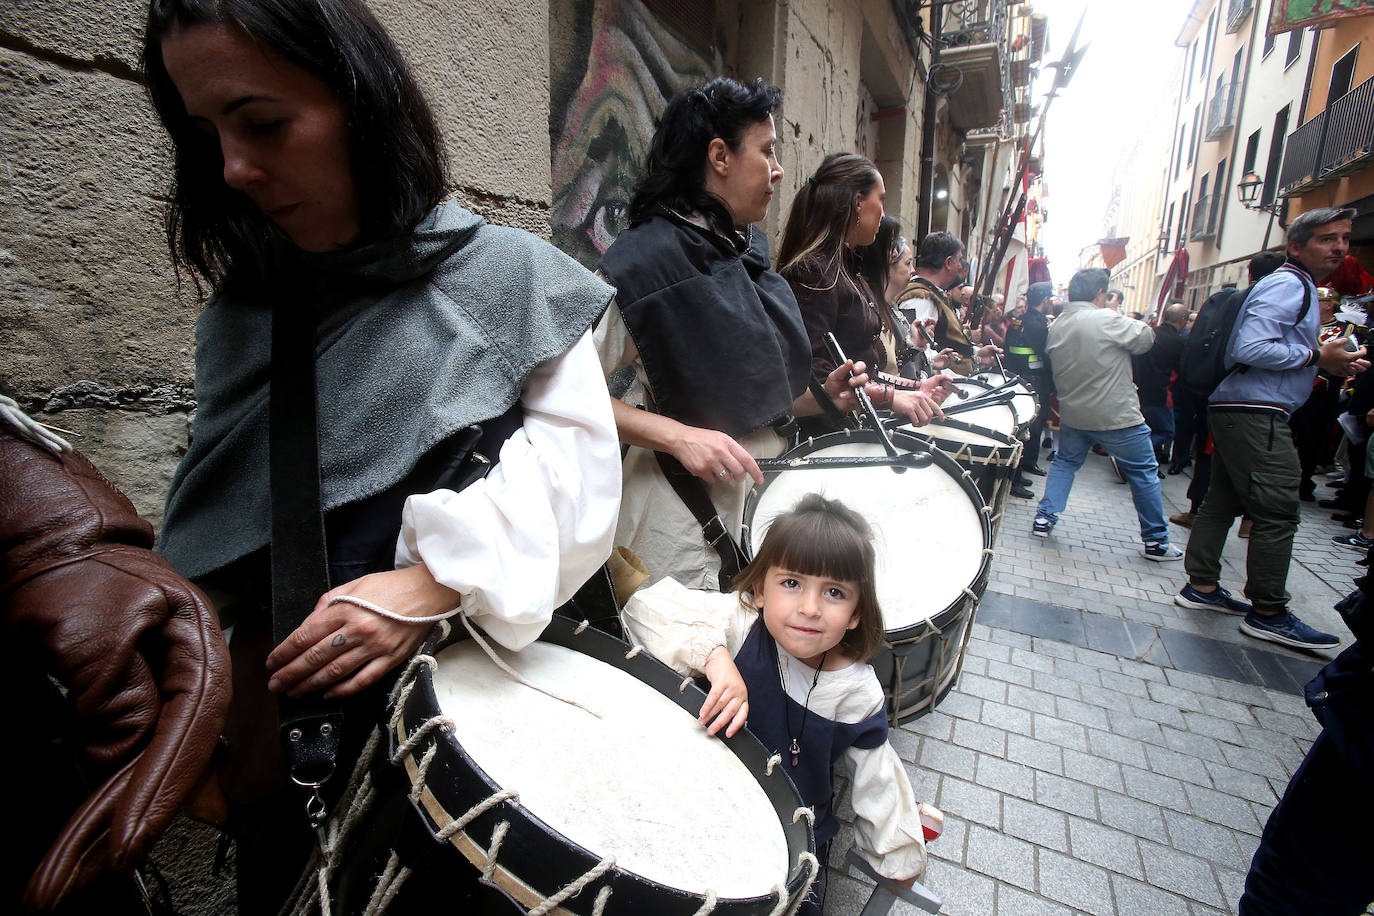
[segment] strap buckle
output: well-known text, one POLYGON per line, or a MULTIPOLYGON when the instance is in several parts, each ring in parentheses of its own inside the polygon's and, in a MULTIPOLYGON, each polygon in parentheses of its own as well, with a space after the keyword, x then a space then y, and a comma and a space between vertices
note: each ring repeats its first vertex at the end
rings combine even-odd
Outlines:
POLYGON ((730 534, 724 523, 718 515, 711 517, 702 528, 703 534, 708 543, 714 547, 724 539, 730 538, 730 534))

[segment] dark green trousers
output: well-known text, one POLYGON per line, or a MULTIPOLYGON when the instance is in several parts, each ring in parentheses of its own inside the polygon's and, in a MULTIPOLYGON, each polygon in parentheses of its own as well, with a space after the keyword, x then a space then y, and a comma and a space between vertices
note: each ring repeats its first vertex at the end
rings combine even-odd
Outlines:
POLYGON ((1253 412, 1220 409, 1208 411, 1208 420, 1214 446, 1211 483, 1192 527, 1184 567, 1193 585, 1219 585, 1222 549, 1235 518, 1244 512, 1253 522, 1247 553, 1247 578, 1244 593, 1259 613, 1276 613, 1287 608, 1290 597, 1286 587, 1294 537, 1300 517, 1299 485, 1300 463, 1285 416, 1275 411, 1253 412))

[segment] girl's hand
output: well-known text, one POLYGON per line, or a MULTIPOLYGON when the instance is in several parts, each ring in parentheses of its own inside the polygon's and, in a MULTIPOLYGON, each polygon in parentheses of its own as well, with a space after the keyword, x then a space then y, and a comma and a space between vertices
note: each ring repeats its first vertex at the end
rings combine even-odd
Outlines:
POLYGON ((1002 355, 1003 351, 999 347, 992 345, 986 345, 976 350, 975 355, 980 362, 985 365, 991 365, 994 361, 994 357, 1002 355))
POLYGON ((330 605, 328 600, 340 594, 360 598, 402 615, 420 617, 442 613, 459 606, 459 593, 436 582, 426 566, 421 564, 405 569, 367 575, 325 593, 301 626, 271 652, 267 661, 270 691, 300 696, 323 690, 326 698, 349 696, 364 690, 411 655, 428 634, 430 625, 396 622, 346 602, 330 605))
POLYGON ((694 476, 708 483, 719 483, 748 475, 758 483, 763 483, 763 476, 754 459, 736 440, 722 432, 699 427, 683 426, 684 432, 670 452, 694 476))
POLYGON ((748 715, 747 688, 733 660, 724 646, 717 646, 710 654, 702 670, 711 684, 711 690, 702 706, 698 721, 700 725, 707 726, 707 734, 714 735, 727 724, 725 737, 733 737, 745 723, 748 715), (707 725, 714 715, 715 721, 707 725))

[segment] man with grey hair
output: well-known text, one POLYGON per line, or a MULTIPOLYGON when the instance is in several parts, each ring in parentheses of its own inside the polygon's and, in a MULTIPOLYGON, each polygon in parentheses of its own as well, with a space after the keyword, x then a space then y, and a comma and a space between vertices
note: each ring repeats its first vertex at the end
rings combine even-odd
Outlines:
POLYGON ((1155 332, 1147 325, 1107 308, 1109 271, 1091 267, 1075 274, 1069 284, 1070 303, 1050 327, 1046 349, 1059 399, 1060 423, 1057 451, 1047 479, 1044 497, 1039 504, 1031 533, 1048 538, 1067 502, 1077 470, 1081 467, 1091 446, 1098 443, 1113 457, 1130 486, 1139 521, 1144 557, 1157 561, 1181 560, 1184 553, 1170 543, 1150 431, 1142 415, 1132 374, 1131 356, 1147 352, 1154 343, 1155 332))
POLYGON ((1185 565, 1189 581, 1173 600, 1181 606, 1244 616, 1239 629, 1253 637, 1300 649, 1325 649, 1339 645, 1339 637, 1313 629, 1291 613, 1286 585, 1293 540, 1300 517, 1299 488, 1300 464, 1288 424, 1291 413, 1309 396, 1318 367, 1339 376, 1349 376, 1369 368, 1362 348, 1348 352, 1345 336, 1319 343, 1320 312, 1315 306, 1316 283, 1337 269, 1348 252, 1354 209, 1322 208, 1301 214, 1287 227, 1287 262, 1253 286, 1241 306, 1227 346, 1227 374, 1208 398, 1208 422, 1213 441, 1212 481, 1192 527, 1185 565), (1234 518, 1244 513, 1254 522, 1248 548, 1245 593, 1252 605, 1234 598, 1219 585, 1222 549, 1234 518))
POLYGON ((1123 308, 1124 304, 1124 293, 1116 289, 1110 289, 1107 294, 1106 306, 1114 311, 1124 314, 1123 308))

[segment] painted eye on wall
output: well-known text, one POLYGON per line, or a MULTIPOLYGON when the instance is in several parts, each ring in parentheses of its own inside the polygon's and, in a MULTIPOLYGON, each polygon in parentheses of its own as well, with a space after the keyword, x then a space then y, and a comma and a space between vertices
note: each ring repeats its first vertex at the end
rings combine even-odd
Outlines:
POLYGON ((604 252, 611 244, 619 233, 626 227, 627 217, 627 206, 623 201, 613 200, 603 203, 599 202, 595 210, 589 232, 593 243, 598 250, 604 252))

